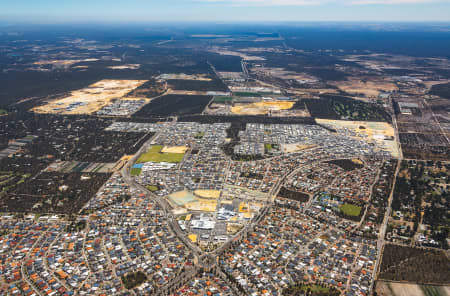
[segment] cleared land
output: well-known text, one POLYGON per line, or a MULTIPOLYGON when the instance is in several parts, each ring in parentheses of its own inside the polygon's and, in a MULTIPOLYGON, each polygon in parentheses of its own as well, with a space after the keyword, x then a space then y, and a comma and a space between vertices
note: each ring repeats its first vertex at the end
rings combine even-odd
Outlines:
POLYGON ((331 126, 339 128, 346 128, 352 130, 356 132, 358 136, 370 142, 375 142, 377 143, 386 150, 390 152, 393 157, 399 157, 398 143, 395 135, 395 131, 392 125, 388 123, 384 122, 377 122, 355 121, 332 120, 326 119, 316 119, 317 123, 331 126))
POLYGON ((350 79, 346 81, 342 81, 334 82, 334 85, 338 87, 341 90, 349 94, 362 95, 373 98, 377 98, 381 92, 389 92, 398 91, 397 85, 391 82, 380 80, 368 80, 368 81, 357 79, 350 79))
POLYGON ((182 146, 164 146, 161 151, 163 153, 185 153, 188 149, 188 147, 182 146))
POLYGON ((121 98, 133 90, 145 83, 148 80, 110 80, 106 79, 97 82, 83 89, 71 92, 69 96, 51 101, 44 105, 33 108, 32 111, 38 113, 65 114, 91 114, 110 104, 113 99, 121 98))
POLYGON ((235 114, 244 115, 267 115, 270 111, 289 110, 294 106, 295 102, 277 101, 271 101, 267 102, 263 101, 249 104, 236 105, 231 108, 231 112, 235 114))
POLYGON ((217 206, 217 202, 215 199, 211 199, 201 198, 196 196, 192 193, 188 191, 184 190, 185 191, 181 191, 173 193, 168 196, 169 201, 177 206, 184 207, 185 209, 193 211, 212 212, 216 211, 217 206))
POLYGON ((189 192, 185 190, 183 191, 175 192, 169 195, 168 198, 171 202, 176 204, 178 206, 184 206, 187 204, 196 200, 195 196, 190 192, 189 192))
POLYGON ((199 200, 188 203, 185 205, 186 209, 193 211, 211 212, 215 212, 217 207, 217 201, 215 200, 201 199, 197 199, 199 200))
POLYGON ((200 197, 205 198, 216 199, 220 197, 220 193, 222 193, 218 190, 196 190, 195 189, 194 194, 200 197))
POLYGON ((180 163, 184 156, 184 153, 163 153, 162 150, 163 147, 160 145, 153 145, 155 146, 151 146, 149 150, 145 153, 141 155, 137 161, 137 163, 154 162, 180 163))
POLYGON ((316 147, 318 145, 308 145, 296 143, 292 144, 283 144, 281 145, 283 153, 291 153, 300 151, 316 147))

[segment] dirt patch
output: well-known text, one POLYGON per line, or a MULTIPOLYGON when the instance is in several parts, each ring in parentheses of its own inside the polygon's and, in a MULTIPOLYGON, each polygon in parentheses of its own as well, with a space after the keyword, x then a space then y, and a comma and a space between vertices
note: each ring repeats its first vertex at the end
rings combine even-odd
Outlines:
POLYGON ((282 149, 283 153, 290 153, 297 152, 308 149, 316 147, 318 145, 308 145, 295 143, 293 144, 282 144, 282 149))
POLYGON ((391 82, 386 81, 382 80, 368 80, 352 79, 348 79, 350 80, 336 82, 333 84, 341 90, 351 94, 361 94, 367 97, 378 97, 381 92, 389 92, 398 91, 397 85, 391 82))
POLYGON ((384 149, 390 152, 393 157, 398 157, 400 153, 398 149, 398 140, 395 136, 395 131, 392 125, 388 123, 384 122, 354 121, 334 120, 322 119, 316 119, 317 123, 334 127, 341 128, 346 128, 355 131, 358 138, 360 138, 369 142, 378 144, 379 147, 384 149))
POLYGON ((261 101, 263 102, 259 102, 248 104, 244 104, 231 107, 231 112, 235 114, 244 115, 267 115, 270 111, 289 110, 294 106, 295 102, 279 101, 271 101, 267 102, 261 101))
POLYGON ((220 193, 222 193, 218 190, 195 190, 194 193, 196 195, 203 198, 212 199, 216 199, 220 197, 220 193))
POLYGON ((188 147, 182 146, 164 146, 161 151, 161 153, 185 153, 188 149, 188 147))

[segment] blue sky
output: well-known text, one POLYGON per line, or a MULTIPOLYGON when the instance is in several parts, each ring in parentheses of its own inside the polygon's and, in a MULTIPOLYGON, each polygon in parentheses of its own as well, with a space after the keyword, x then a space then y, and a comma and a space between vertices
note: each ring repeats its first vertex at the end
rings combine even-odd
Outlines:
POLYGON ((316 21, 396 21, 402 22, 417 21, 450 21, 450 0, 108 0, 0 0, 0 20, 24 22, 23 21, 46 23, 75 22, 127 22, 196 21, 231 22, 316 21))

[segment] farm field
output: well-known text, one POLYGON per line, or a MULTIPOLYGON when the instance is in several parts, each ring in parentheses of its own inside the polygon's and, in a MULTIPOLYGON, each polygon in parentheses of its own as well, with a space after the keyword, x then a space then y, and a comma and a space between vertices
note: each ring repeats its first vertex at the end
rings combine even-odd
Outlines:
POLYGON ((80 90, 74 91, 68 96, 48 102, 44 105, 36 107, 31 110, 36 113, 67 114, 91 114, 110 104, 113 99, 121 98, 133 90, 145 83, 148 80, 111 80, 105 79, 92 84, 87 87, 80 90))

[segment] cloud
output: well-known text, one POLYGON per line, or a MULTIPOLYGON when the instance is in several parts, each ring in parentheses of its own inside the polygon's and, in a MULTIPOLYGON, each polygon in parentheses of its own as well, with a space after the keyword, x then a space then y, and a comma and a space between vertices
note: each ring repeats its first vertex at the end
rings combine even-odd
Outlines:
POLYGON ((450 0, 196 0, 200 2, 221 3, 225 3, 230 4, 234 6, 306 6, 328 4, 332 3, 336 4, 353 5, 389 5, 412 4, 420 4, 436 2, 450 2, 450 0))

